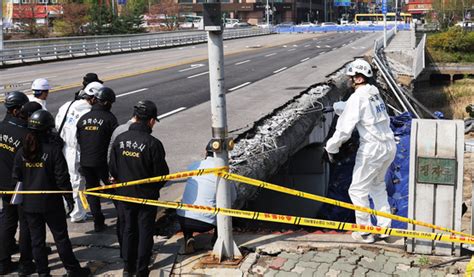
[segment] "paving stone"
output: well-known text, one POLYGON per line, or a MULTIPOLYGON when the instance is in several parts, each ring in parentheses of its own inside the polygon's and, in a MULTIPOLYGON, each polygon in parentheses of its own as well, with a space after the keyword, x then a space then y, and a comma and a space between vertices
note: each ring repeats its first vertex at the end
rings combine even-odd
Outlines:
POLYGON ((370 271, 365 275, 368 277, 380 277, 391 276, 384 273, 378 272, 370 271))
POLYGON ((255 264, 258 258, 258 255, 255 253, 250 253, 246 258, 240 267, 240 270, 244 272, 244 273, 249 272, 250 268, 255 264))
POLYGON ((391 262, 386 262, 384 265, 384 267, 382 271, 383 273, 392 274, 396 271, 396 269, 397 265, 391 262))
POLYGON ((389 257, 402 258, 403 256, 403 254, 398 253, 389 251, 385 251, 384 254, 385 256, 389 257))
POLYGON ((341 262, 337 262, 333 264, 331 268, 342 271, 349 272, 353 272, 353 271, 356 267, 357 266, 353 265, 347 263, 341 262))
POLYGON ((277 277, 299 277, 299 274, 294 272, 288 272, 280 271, 274 276, 277 277))
POLYGON ((316 270, 316 275, 314 276, 325 276, 325 274, 329 271, 330 267, 330 264, 324 263, 322 263, 318 268, 317 272, 316 270))
POLYGON ((422 269, 421 272, 421 277, 429 277, 434 276, 434 272, 435 274, 434 270, 428 269, 422 269))
POLYGON ((212 268, 210 269, 206 269, 204 275, 207 276, 218 276, 218 275, 222 276, 233 277, 241 277, 243 276, 243 272, 238 269, 222 268, 212 268))
POLYGON ((353 277, 353 274, 348 272, 342 271, 343 272, 339 273, 338 277, 353 277))
POLYGON ((346 262, 350 264, 356 265, 359 262, 362 257, 359 255, 353 254, 355 255, 349 256, 351 257, 346 258, 346 262))
POLYGON ((413 261, 414 260, 409 258, 403 257, 390 257, 389 260, 390 261, 394 263, 399 264, 412 265, 413 261))
POLYGON ((300 274, 304 272, 305 270, 305 268, 300 266, 296 266, 290 271, 293 272, 300 274))
POLYGON ((413 277, 418 277, 422 274, 420 274, 420 269, 418 268, 410 268, 408 271, 404 272, 401 273, 400 276, 413 277))
POLYGON ((284 265, 279 269, 286 271, 291 271, 295 266, 298 261, 289 259, 289 260, 286 261, 284 265))
POLYGON ((375 259, 377 261, 382 263, 386 263, 388 259, 388 258, 382 255, 378 255, 375 259))
POLYGON ((276 257, 271 263, 269 266, 270 268, 278 270, 285 264, 288 259, 281 257, 276 257))
POLYGON ((330 268, 328 272, 327 271, 326 276, 333 277, 338 277, 340 272, 341 271, 336 270, 332 268, 330 268))
POLYGON ((376 272, 380 272, 383 268, 384 267, 384 263, 379 260, 375 260, 371 262, 369 261, 365 258, 363 258, 359 263, 359 265, 376 272))
POLYGON ((377 254, 371 251, 360 248, 356 248, 354 251, 354 253, 370 258, 375 259, 375 258, 377 255, 377 254))
POLYGON ((301 277, 312 277, 313 275, 314 273, 315 275, 316 269, 312 268, 305 268, 305 270, 301 273, 301 277))
POLYGON ((312 261, 316 262, 325 263, 332 263, 336 261, 338 258, 340 256, 335 254, 324 252, 316 254, 313 258, 312 261))
POLYGON ((296 266, 300 266, 300 267, 316 269, 319 267, 320 263, 312 262, 307 262, 301 261, 296 264, 296 266))
POLYGON ((268 277, 273 277, 279 272, 276 270, 272 269, 268 269, 263 275, 263 276, 268 277))
POLYGON ((295 260, 299 260, 300 259, 302 255, 300 254, 294 253, 282 252, 277 256, 279 257, 289 259, 295 260))
POLYGON ((341 249, 341 256, 345 257, 349 257, 355 254, 354 253, 352 250, 345 249, 341 249))
POLYGON ((259 275, 263 274, 266 270, 266 268, 260 265, 257 265, 253 267, 250 270, 250 272, 255 274, 259 275))
POLYGON ((300 261, 307 262, 311 261, 312 259, 316 254, 316 252, 313 252, 311 251, 306 253, 300 258, 299 259, 300 261))
MULTIPOLYGON (((408 265, 402 264, 398 264, 396 267, 397 270, 404 271, 408 271, 411 267, 408 265)), ((389 261, 390 263, 390 260, 389 261)))
POLYGON ((341 249, 339 248, 336 248, 329 250, 328 253, 339 255, 340 255, 341 251, 341 249))
POLYGON ((354 272, 354 277, 359 277, 359 276, 361 277, 365 276, 368 271, 369 273, 369 270, 363 267, 357 267, 354 272))

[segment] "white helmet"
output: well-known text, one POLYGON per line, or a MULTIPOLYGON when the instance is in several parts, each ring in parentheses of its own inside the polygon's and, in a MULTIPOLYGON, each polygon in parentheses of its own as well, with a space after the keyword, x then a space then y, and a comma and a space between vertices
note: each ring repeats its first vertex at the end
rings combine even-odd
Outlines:
POLYGON ((95 95, 99 90, 100 88, 104 87, 102 83, 96 82, 90 82, 84 89, 84 94, 90 97, 95 96, 95 95))
POLYGON ((40 79, 36 79, 33 81, 31 89, 34 91, 41 91, 50 90, 51 88, 51 86, 49 84, 48 80, 47 80, 43 78, 38 78, 40 79))
POLYGON ((369 78, 373 76, 373 72, 370 64, 366 61, 362 59, 356 59, 356 60, 349 64, 349 65, 346 71, 346 75, 350 76, 354 76, 358 73, 363 75, 369 78))

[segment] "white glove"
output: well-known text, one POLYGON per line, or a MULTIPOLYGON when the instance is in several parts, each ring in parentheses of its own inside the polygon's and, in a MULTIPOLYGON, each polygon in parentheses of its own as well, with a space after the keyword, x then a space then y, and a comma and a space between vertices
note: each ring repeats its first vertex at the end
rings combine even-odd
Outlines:
POLYGON ((339 116, 341 115, 345 108, 346 102, 342 101, 338 101, 340 102, 335 102, 333 105, 334 112, 339 116))

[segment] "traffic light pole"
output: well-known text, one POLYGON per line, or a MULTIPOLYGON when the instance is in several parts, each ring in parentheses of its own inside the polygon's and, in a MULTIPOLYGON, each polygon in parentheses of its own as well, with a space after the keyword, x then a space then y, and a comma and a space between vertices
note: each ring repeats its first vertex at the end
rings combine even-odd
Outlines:
MULTIPOLYGON (((208 51, 209 71, 212 129, 214 157, 216 158, 216 167, 229 166, 228 155, 230 140, 228 137, 227 128, 226 99, 224 69, 223 32, 220 9, 216 20, 220 22, 213 26, 206 26, 206 19, 204 22, 204 28, 208 30, 208 51)), ((218 237, 213 249, 213 252, 220 262, 224 260, 233 260, 243 257, 233 239, 232 226, 232 217, 217 214, 217 227, 218 237)), ((216 208, 231 208, 232 202, 230 184, 223 178, 217 178, 216 208)))

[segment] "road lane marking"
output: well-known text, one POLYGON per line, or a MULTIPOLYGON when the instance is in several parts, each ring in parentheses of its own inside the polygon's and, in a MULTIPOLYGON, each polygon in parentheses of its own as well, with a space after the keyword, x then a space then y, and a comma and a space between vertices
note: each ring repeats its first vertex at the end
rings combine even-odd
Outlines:
POLYGON ((116 96, 118 98, 129 95, 144 91, 148 90, 148 88, 144 88, 136 90, 129 92, 120 94, 116 96))
POLYGON ((189 79, 197 77, 208 74, 209 72, 210 71, 205 71, 207 72, 204 72, 194 75, 187 77, 189 79))
POLYGON ((297 49, 292 48, 294 49, 289 49, 288 52, 295 51, 297 49))
POLYGON ((273 53, 265 55, 265 57, 269 57, 277 54, 278 53, 273 53))
POLYGON ((273 72, 274 74, 278 73, 287 69, 287 67, 282 67, 284 68, 281 68, 273 72))
POLYGON ((228 91, 233 91, 248 85, 252 82, 247 82, 245 83, 244 83, 235 87, 228 89, 228 91))
POLYGON ((121 64, 117 64, 119 65, 107 66, 106 69, 116 68, 118 67, 122 67, 125 65, 121 64))
POLYGON ((344 47, 348 44, 343 44, 342 47, 344 47))
POLYGON ((317 55, 321 55, 327 52, 322 52, 317 55))
POLYGON ((235 63, 235 65, 239 65, 244 64, 251 61, 252 60, 246 60, 244 61, 240 61, 242 62, 235 63))
POLYGON ((160 120, 164 118, 177 113, 186 109, 186 107, 181 107, 179 108, 174 110, 166 113, 159 116, 158 115, 158 119, 160 119, 160 120))
POLYGON ((287 45, 283 45, 283 48, 287 48, 288 46, 287 45))
POLYGON ((304 62, 310 59, 309 57, 306 58, 301 60, 300 62, 304 62))
POLYGON ((321 48, 321 46, 319 45, 315 46, 318 48, 321 48))
POLYGON ((307 44, 309 45, 305 45, 304 47, 309 47, 311 45, 307 44))
POLYGON ((179 72, 184 72, 195 69, 199 68, 204 66, 204 64, 190 64, 192 65, 188 68, 183 69, 178 71, 179 72))
POLYGON ((328 45, 325 45, 326 48, 330 48, 332 46, 328 45))
POLYGON ((298 47, 298 45, 293 45, 293 47, 298 47))

